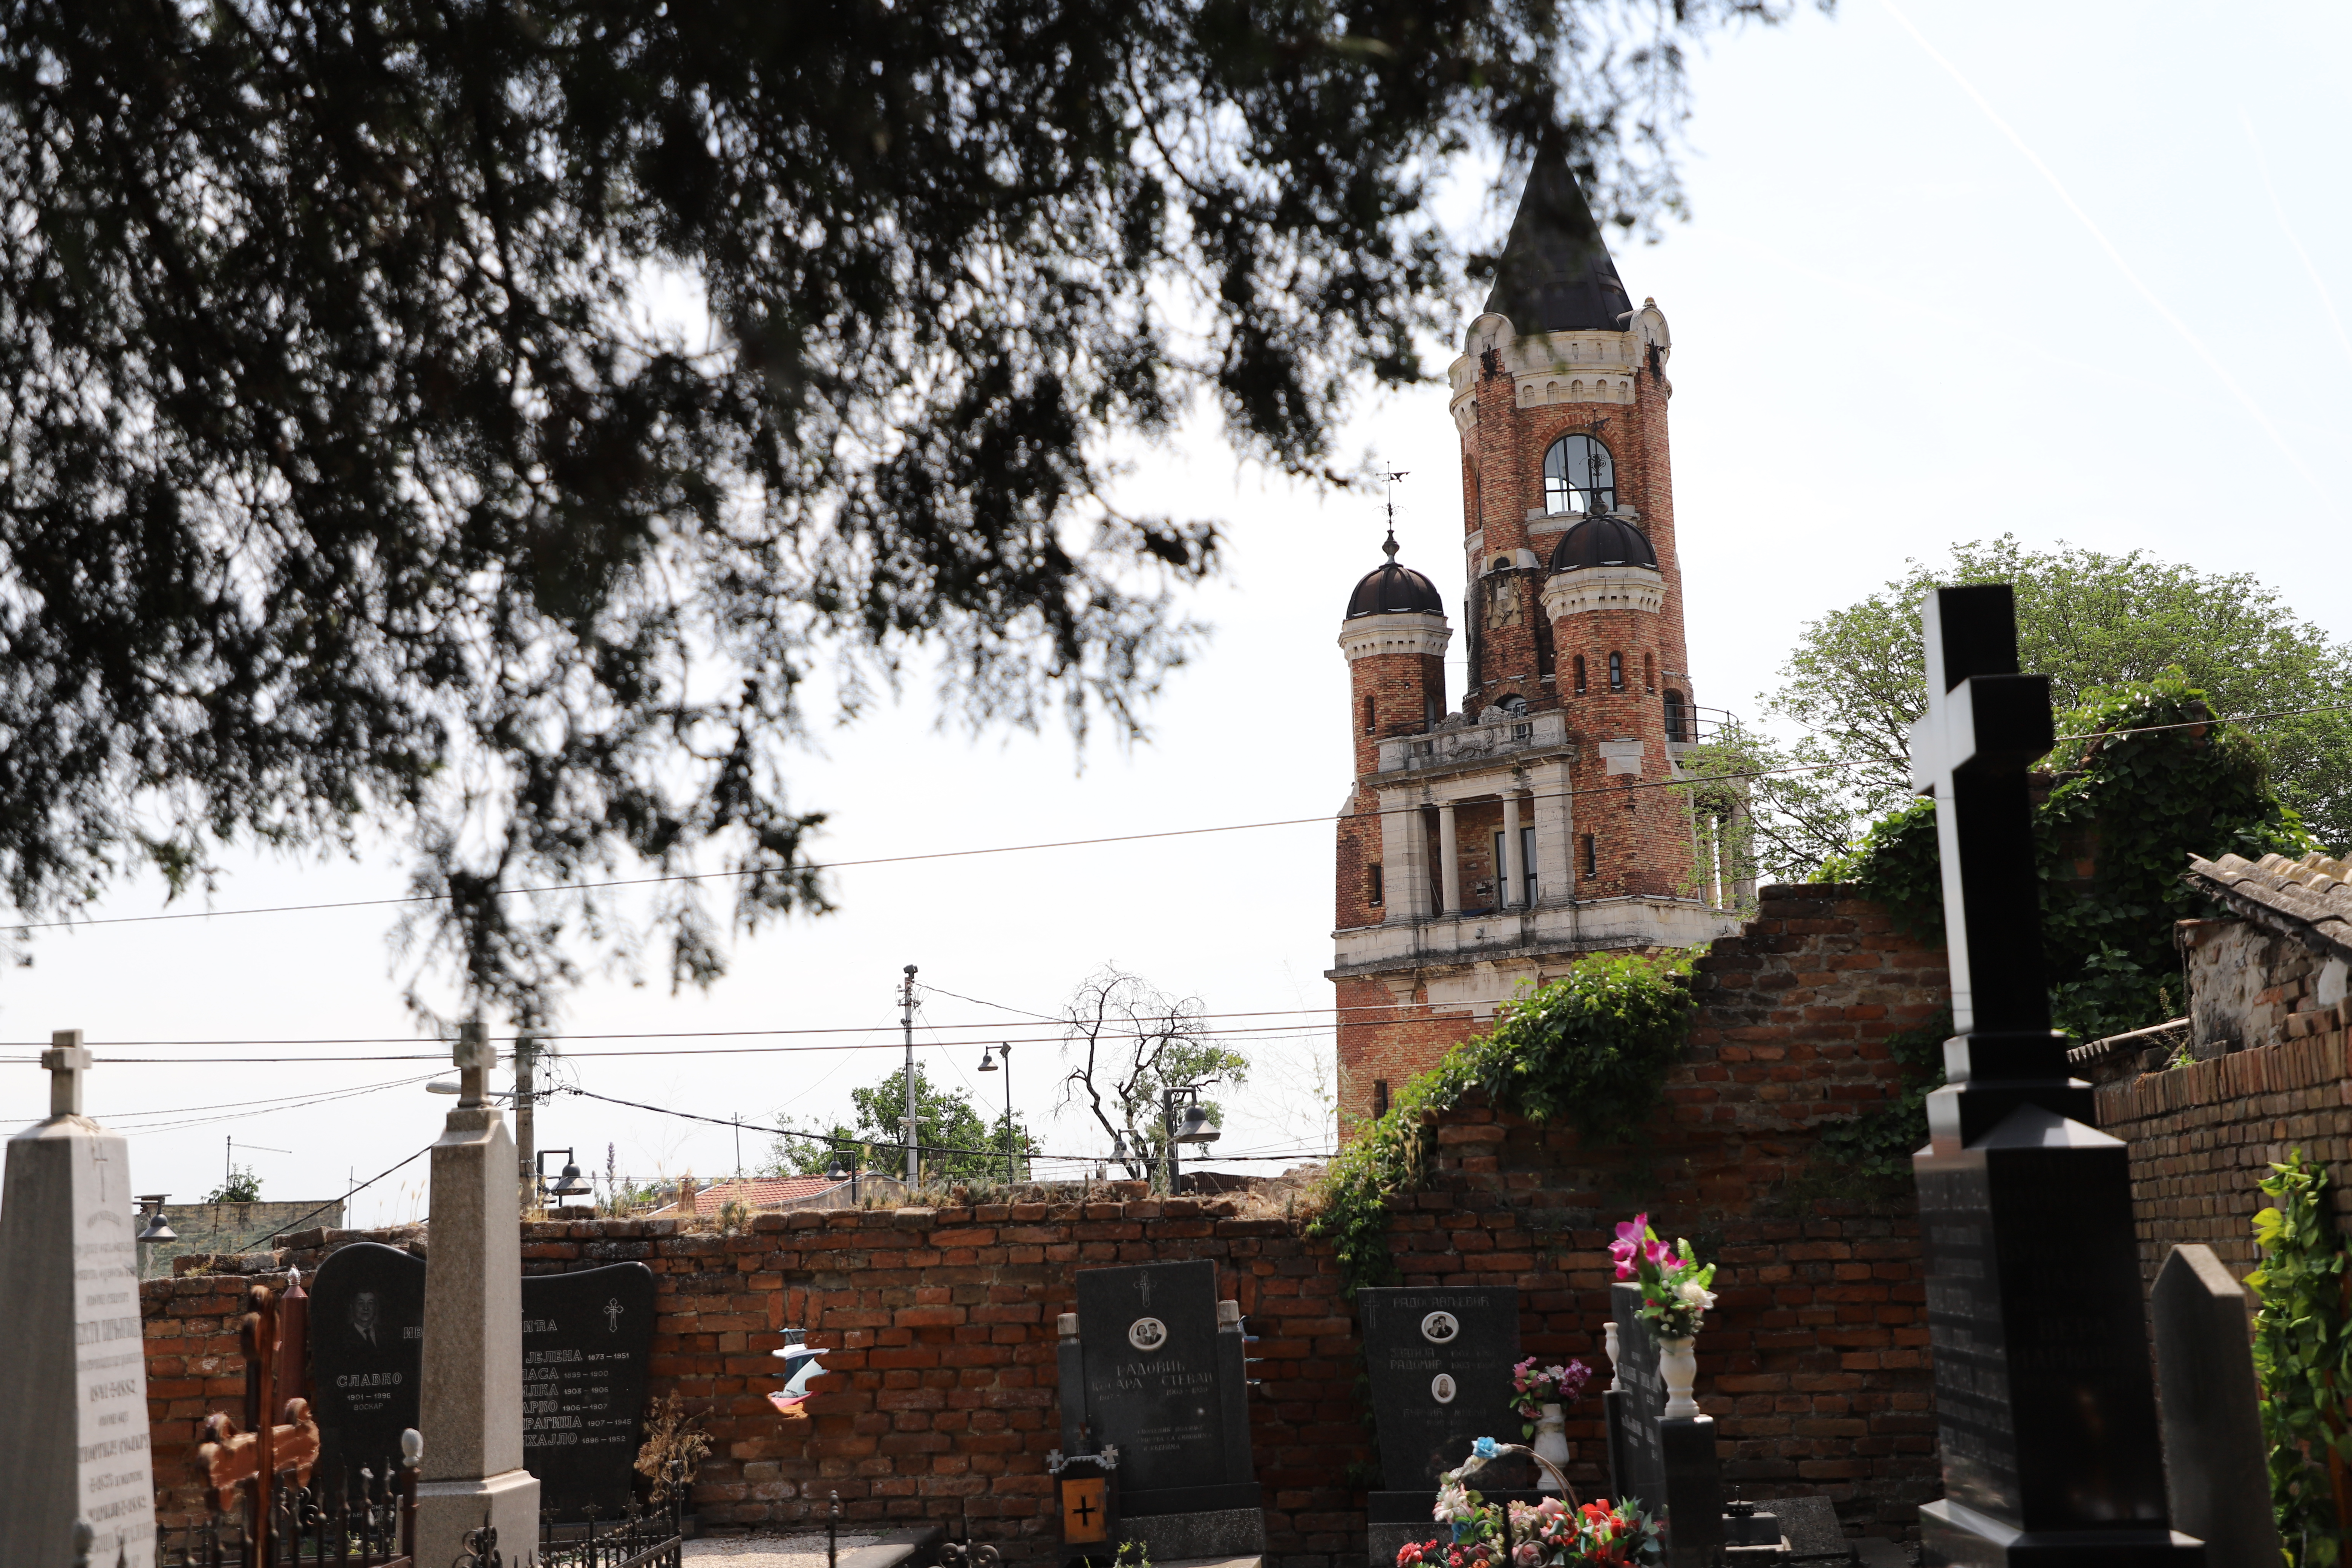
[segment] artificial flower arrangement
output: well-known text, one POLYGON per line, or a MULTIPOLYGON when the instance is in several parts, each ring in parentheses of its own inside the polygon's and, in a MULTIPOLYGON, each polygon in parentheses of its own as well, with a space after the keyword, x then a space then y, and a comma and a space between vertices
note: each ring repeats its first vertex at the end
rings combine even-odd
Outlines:
POLYGON ((1643 1213, 1615 1227, 1617 1238, 1609 1245, 1618 1281, 1639 1281, 1643 1300, 1638 1315, 1654 1325, 1659 1339, 1689 1339, 1697 1333, 1705 1312, 1715 1305, 1717 1297, 1710 1289, 1717 1266, 1698 1264, 1687 1239, 1679 1239, 1672 1247, 1660 1240, 1643 1213))
MULTIPOLYGON (((1654 1564, 1663 1560, 1661 1532, 1656 1523, 1632 1500, 1615 1504, 1604 1500, 1584 1504, 1549 1497, 1536 1504, 1508 1503, 1507 1537, 1505 1506, 1486 1503, 1463 1482, 1463 1469, 1443 1474, 1433 1518, 1450 1526, 1451 1539, 1408 1543, 1399 1551, 1395 1568, 1563 1568, 1589 1564, 1654 1564)), ((1474 1460, 1491 1459, 1503 1450, 1491 1438, 1481 1437, 1474 1446, 1474 1460)))
POLYGON ((1535 1422, 1543 1404, 1555 1403, 1564 1405, 1576 1402, 1591 1376, 1591 1370, 1579 1359, 1540 1369, 1532 1356, 1513 1367, 1513 1405, 1526 1420, 1522 1435, 1532 1437, 1538 1430, 1535 1422))

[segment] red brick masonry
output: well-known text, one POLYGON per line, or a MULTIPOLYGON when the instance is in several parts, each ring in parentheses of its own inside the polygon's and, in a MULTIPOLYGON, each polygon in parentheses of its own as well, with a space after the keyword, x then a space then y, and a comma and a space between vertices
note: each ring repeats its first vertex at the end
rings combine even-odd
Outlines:
MULTIPOLYGON (((1057 1440, 1053 1320, 1074 1307, 1076 1269, 1146 1259, 1209 1258, 1256 1336, 1255 1467, 1267 1490, 1271 1556, 1281 1568, 1360 1568, 1365 1542, 1351 1468, 1372 1458, 1357 1388, 1362 1364, 1353 1313, 1330 1256, 1297 1215, 1244 1217, 1232 1199, 1147 1200, 1114 1193, 1101 1200, 766 1215, 740 1234, 681 1233, 671 1221, 568 1222, 525 1226, 525 1268, 547 1272, 638 1258, 660 1276, 653 1390, 681 1390, 719 1439, 695 1492, 706 1528, 808 1521, 836 1489, 850 1519, 943 1521, 1043 1562, 1052 1532, 1043 1456, 1057 1440), (785 1327, 806 1327, 833 1372, 798 1422, 779 1416, 764 1400, 785 1327)), ((1829 1192, 1809 1163, 1816 1126, 1881 1102, 1896 1083, 1885 1037, 1928 1016, 1942 1001, 1941 958, 1895 934, 1883 912, 1832 888, 1768 889, 1760 918, 1699 960, 1692 1045, 1668 1079, 1666 1107, 1635 1140, 1588 1147, 1575 1133, 1469 1108, 1440 1125, 1435 1184, 1394 1214, 1391 1240, 1407 1282, 1516 1285, 1528 1353, 1580 1356, 1602 1371, 1609 1226, 1640 1208, 1724 1264, 1722 1300, 1699 1341, 1701 1402, 1718 1417, 1728 1475, 1755 1497, 1820 1491, 1834 1498, 1852 1530, 1899 1535, 1937 1489, 1915 1221, 1829 1192)), ((192 1274, 144 1287, 158 1480, 185 1507, 196 1420, 205 1408, 236 1408, 243 1382, 231 1329, 242 1279, 192 1274)), ((1605 1492, 1597 1397, 1570 1411, 1579 1493, 1605 1492)), ((268 1262, 309 1266, 355 1232, 305 1236, 268 1262)))

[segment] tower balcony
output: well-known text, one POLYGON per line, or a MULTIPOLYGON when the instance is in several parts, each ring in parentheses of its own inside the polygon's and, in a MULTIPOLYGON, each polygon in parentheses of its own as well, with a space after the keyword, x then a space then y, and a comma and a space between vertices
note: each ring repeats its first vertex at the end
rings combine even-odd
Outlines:
POLYGON ((1424 769, 1449 769, 1520 754, 1560 750, 1569 744, 1565 713, 1551 710, 1437 729, 1422 734, 1384 739, 1378 745, 1378 774, 1408 774, 1424 769))

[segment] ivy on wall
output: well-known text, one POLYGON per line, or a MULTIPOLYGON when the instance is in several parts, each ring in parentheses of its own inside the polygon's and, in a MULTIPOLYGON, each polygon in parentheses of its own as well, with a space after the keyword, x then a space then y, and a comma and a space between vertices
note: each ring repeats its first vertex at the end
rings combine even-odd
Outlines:
POLYGON ((1309 1234, 1331 1242, 1349 1297, 1364 1286, 1393 1283, 1397 1273, 1386 1235, 1391 1200, 1425 1188, 1435 1144, 1434 1118, 1481 1093, 1493 1109, 1542 1122, 1566 1119, 1588 1142, 1630 1139, 1654 1110, 1670 1064, 1685 1041, 1693 1005, 1687 984, 1690 956, 1598 955, 1579 959, 1564 976, 1503 1005, 1492 1031, 1454 1046, 1438 1065, 1414 1077, 1394 1095, 1389 1111, 1365 1125, 1332 1163, 1309 1234))
POLYGON ((2352 1432, 2347 1432, 2346 1396, 2352 1388, 2352 1331, 2346 1321, 2347 1258, 2326 1213, 2326 1172, 2294 1151, 2258 1184, 2273 1204, 2254 1215, 2255 1237, 2263 1252, 2263 1266, 2244 1281, 2259 1297, 2252 1355, 2262 1387, 2261 1414, 2270 1449, 2271 1489, 2281 1537, 2293 1568, 2333 1568, 2342 1560, 2347 1463, 2352 1463, 2352 1432))
POLYGON ((1817 1145, 1818 1157, 1875 1189, 1907 1188, 1912 1181, 1912 1155, 1929 1140, 1926 1109, 1927 1097, 1945 1083, 1943 1044, 1954 1031, 1951 1015, 1948 1007, 1916 1027, 1890 1037, 1887 1043, 1901 1073, 1901 1091, 1894 1100, 1877 1110, 1822 1127, 1817 1145))
MULTIPOLYGON (((2173 668, 2147 681, 2093 692, 2058 721, 2061 735, 2074 736, 2047 760, 2063 767, 2035 815, 2044 942, 2054 1024, 2089 1039, 2162 1022, 2185 1009, 2172 922, 2208 912, 2205 901, 2180 879, 2189 855, 2297 856, 2319 846, 2272 787, 2261 746, 2245 731, 2213 718, 2203 693, 2173 668)), ((1823 870, 1890 909, 1905 930, 1924 941, 1940 942, 1945 934, 1934 801, 1923 799, 1875 824, 1855 851, 1823 870)))

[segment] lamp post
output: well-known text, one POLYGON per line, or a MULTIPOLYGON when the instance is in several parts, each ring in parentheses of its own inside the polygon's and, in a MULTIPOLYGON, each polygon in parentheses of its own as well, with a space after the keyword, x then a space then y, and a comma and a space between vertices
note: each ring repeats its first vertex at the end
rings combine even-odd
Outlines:
POLYGON ((1184 1143, 1204 1144, 1219 1140, 1221 1134, 1199 1102, 1200 1085, 1186 1085, 1163 1090, 1164 1126, 1167 1133, 1168 1194, 1178 1196, 1180 1184, 1179 1145, 1184 1143), (1185 1108, 1181 1121, 1176 1111, 1181 1096, 1185 1108))
MULTIPOLYGON (((1006 1143, 1008 1189, 1016 1180, 1015 1172, 1010 1074, 1010 1042, 1000 1042, 996 1048, 1003 1056, 1005 1093, 1004 1133, 1006 1143)), ((983 1047, 983 1059, 977 1069, 982 1073, 999 1071, 997 1061, 992 1057, 989 1047, 983 1047)))

